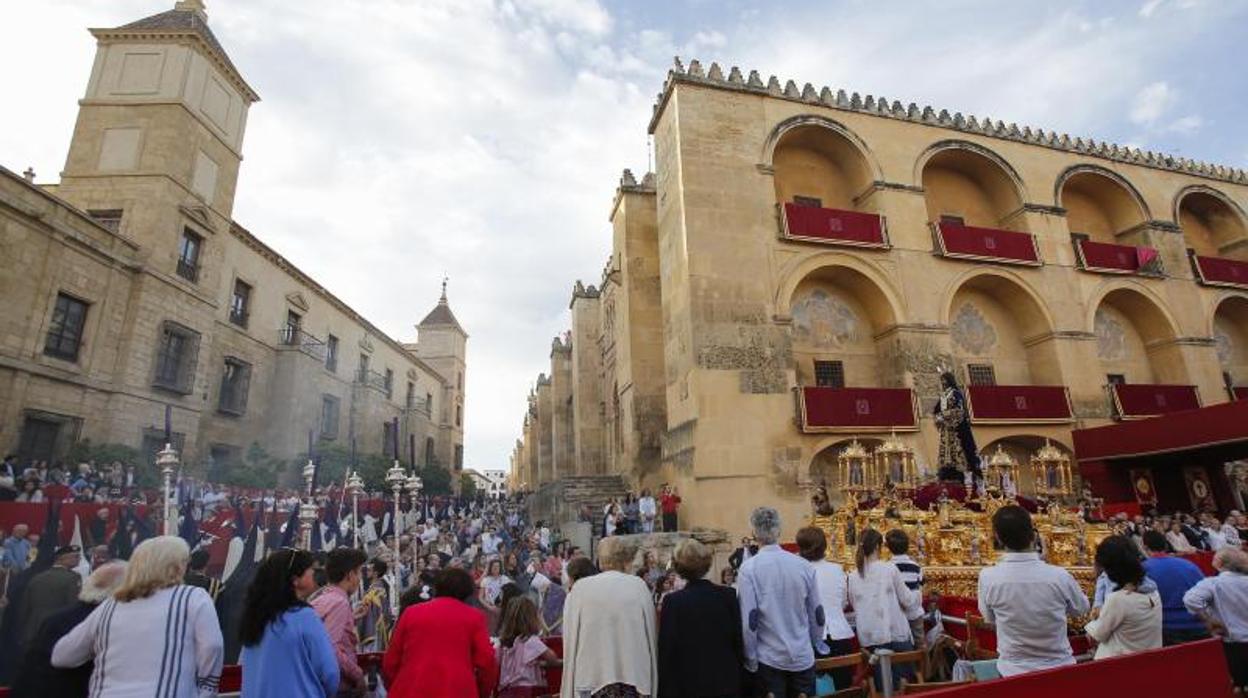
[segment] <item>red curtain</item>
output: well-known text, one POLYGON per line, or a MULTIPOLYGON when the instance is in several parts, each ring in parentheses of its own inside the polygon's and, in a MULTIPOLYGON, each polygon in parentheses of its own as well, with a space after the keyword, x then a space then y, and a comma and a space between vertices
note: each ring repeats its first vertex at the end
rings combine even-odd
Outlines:
POLYGON ((785 203, 784 210, 787 236, 792 237, 814 239, 822 241, 847 243, 858 245, 881 245, 885 244, 881 217, 877 214, 797 205, 792 203, 785 203))
POLYGON ((972 418, 976 420, 1066 420, 1071 418, 1070 406, 1065 386, 1011 386, 1007 385, 989 386, 975 385, 967 388, 971 406, 972 418))
POLYGON ((1215 284, 1226 284, 1244 287, 1248 287, 1248 262, 1216 257, 1195 256, 1197 269, 1203 281, 1215 284))
POLYGON ((1040 264, 1033 236, 1027 233, 987 228, 972 227, 943 221, 937 225, 946 255, 1012 261, 1025 264, 1040 264))
POLYGON ((801 389, 804 408, 804 426, 809 429, 834 428, 914 428, 916 421, 911 392, 909 388, 833 388, 808 386, 801 389))
MULTIPOLYGON (((1072 432, 1076 456, 1080 461, 1118 458, 1200 448, 1206 446, 1248 440, 1248 401, 1233 401, 1147 419, 1085 429, 1077 429, 1072 432)), ((1159 482, 1158 487, 1164 489, 1164 484, 1159 482)))

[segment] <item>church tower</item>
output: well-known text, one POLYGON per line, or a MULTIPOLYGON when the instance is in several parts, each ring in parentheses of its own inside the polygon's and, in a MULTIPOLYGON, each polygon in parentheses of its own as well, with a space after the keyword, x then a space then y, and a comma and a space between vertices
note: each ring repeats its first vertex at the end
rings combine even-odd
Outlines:
POLYGON ((203 0, 179 0, 172 9, 114 28, 92 28, 98 49, 56 194, 138 243, 155 269, 183 277, 206 288, 216 288, 208 251, 215 247, 212 237, 228 234, 249 107, 260 98, 240 74, 209 27, 203 0))
POLYGON ((458 474, 463 469, 463 435, 466 357, 466 344, 468 336, 450 309, 447 296, 447 281, 442 282, 442 293, 437 304, 417 326, 418 336, 415 352, 418 357, 441 374, 446 381, 442 403, 444 411, 440 421, 442 434, 438 446, 438 461, 450 464, 454 473, 458 474))

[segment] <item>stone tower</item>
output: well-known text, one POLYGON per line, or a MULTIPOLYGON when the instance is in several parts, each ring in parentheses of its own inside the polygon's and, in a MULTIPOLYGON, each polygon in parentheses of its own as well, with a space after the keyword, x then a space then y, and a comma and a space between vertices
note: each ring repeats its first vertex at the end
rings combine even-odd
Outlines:
POLYGON ((444 432, 438 440, 438 460, 452 467, 453 472, 457 473, 463 468, 463 432, 467 334, 457 320, 450 308, 447 297, 445 279, 442 285, 442 293, 437 304, 417 326, 418 340, 414 350, 417 357, 428 364, 446 379, 442 404, 446 413, 440 421, 444 432))
POLYGON ((153 264, 175 264, 184 247, 182 218, 189 217, 191 230, 203 240, 226 231, 231 217, 249 106, 260 99, 237 70, 210 29, 201 0, 180 0, 173 9, 118 27, 90 30, 97 40, 97 52, 57 192, 59 196, 105 219, 117 211, 116 227, 147 251, 153 264))

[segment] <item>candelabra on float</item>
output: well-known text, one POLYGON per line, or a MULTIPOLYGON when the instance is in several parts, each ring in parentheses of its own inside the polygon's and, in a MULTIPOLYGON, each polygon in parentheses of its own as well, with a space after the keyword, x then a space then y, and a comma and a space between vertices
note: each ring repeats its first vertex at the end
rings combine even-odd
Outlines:
POLYGON ((365 484, 356 471, 351 471, 347 479, 346 487, 352 498, 352 525, 353 547, 359 549, 359 525, 358 502, 359 495, 365 484))
POLYGON ((869 496, 874 490, 874 480, 869 457, 866 451, 855 438, 851 443, 842 450, 837 459, 837 487, 845 496, 845 503, 848 508, 855 509, 864 496, 869 496))
POLYGON ((163 531, 164 535, 173 535, 177 533, 175 524, 174 507, 172 495, 172 477, 179 464, 179 457, 171 442, 167 440, 164 449, 157 453, 156 463, 163 477, 163 512, 164 520, 163 531))
POLYGON ((313 490, 316 467, 310 451, 309 458, 302 471, 305 484, 305 493, 299 507, 299 517, 301 528, 301 538, 303 550, 311 550, 312 544, 312 530, 317 518, 317 508, 313 490))
POLYGON ((875 468, 874 483, 879 485, 882 490, 893 493, 901 497, 912 494, 918 489, 919 475, 913 450, 901 442, 894 433, 881 445, 874 450, 873 459, 875 468))

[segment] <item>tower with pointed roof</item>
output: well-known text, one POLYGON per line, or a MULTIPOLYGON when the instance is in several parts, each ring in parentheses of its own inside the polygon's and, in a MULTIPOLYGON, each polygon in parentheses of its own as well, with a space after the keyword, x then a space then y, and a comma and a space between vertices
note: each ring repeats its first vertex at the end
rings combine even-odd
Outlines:
POLYGON ((418 341, 411 349, 416 356, 441 374, 444 379, 442 404, 444 412, 439 421, 441 436, 437 441, 437 461, 450 464, 455 473, 463 469, 464 402, 465 396, 466 345, 468 336, 450 308, 447 295, 447 280, 443 279, 440 299, 435 306, 417 325, 418 341))

